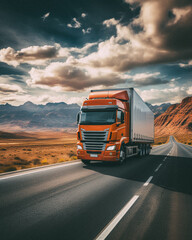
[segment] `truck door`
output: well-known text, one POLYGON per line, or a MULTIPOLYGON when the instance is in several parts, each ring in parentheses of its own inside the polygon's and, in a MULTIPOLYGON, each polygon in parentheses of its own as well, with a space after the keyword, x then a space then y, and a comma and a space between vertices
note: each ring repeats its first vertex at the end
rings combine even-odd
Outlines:
POLYGON ((125 136, 125 121, 124 116, 125 118, 124 114, 125 115, 123 110, 118 109, 117 112, 117 140, 119 140, 123 137, 125 136))

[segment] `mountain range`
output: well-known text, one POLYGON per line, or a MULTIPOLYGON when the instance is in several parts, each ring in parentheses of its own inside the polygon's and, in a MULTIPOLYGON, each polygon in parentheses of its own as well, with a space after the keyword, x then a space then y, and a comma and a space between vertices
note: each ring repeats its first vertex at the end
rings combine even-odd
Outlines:
POLYGON ((155 118, 162 114, 163 113, 167 110, 167 108, 171 106, 171 103, 164 103, 160 105, 153 105, 149 103, 146 102, 146 103, 151 110, 154 114, 154 116, 155 118))
POLYGON ((80 106, 76 104, 67 104, 63 102, 57 103, 48 103, 45 105, 36 105, 29 101, 19 106, 13 106, 9 104, 0 105, 0 119, 1 131, 5 126, 5 128, 16 129, 34 129, 47 128, 45 129, 53 128, 57 129, 58 128, 72 128, 76 126, 76 116, 80 109, 80 106))
MULTIPOLYGON (((57 103, 48 103, 45 105, 37 105, 33 103, 29 101, 19 106, 13 106, 8 103, 4 105, 0 105, 0 130, 4 131, 21 130, 27 130, 48 129, 52 130, 54 129, 71 128, 71 129, 76 127, 76 116, 80 109, 80 106, 77 104, 67 104, 63 102, 57 103)), ((174 104, 166 103, 159 105, 153 105, 146 103, 153 112, 155 117, 155 130, 156 134, 160 135, 169 133, 172 134, 179 131, 185 132, 192 131, 192 97, 187 97, 179 104, 174 104)))
POLYGON ((192 135, 192 97, 187 97, 183 99, 181 103, 171 105, 167 110, 155 119, 155 131, 156 135, 160 136, 161 135, 166 135, 183 134, 187 134, 191 133, 192 135))

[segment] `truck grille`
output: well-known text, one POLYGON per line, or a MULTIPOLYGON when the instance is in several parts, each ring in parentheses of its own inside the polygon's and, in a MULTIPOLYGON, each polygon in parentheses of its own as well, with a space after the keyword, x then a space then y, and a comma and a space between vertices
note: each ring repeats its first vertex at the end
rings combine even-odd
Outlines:
POLYGON ((108 131, 82 131, 82 140, 87 141, 95 141, 93 142, 102 141, 107 141, 108 133, 108 131))
POLYGON ((106 144, 105 141, 107 141, 108 133, 109 129, 108 129, 104 131, 83 131, 81 128, 82 132, 82 139, 84 142, 83 144, 84 150, 97 150, 104 151, 105 149, 106 144))
POLYGON ((105 149, 106 143, 102 143, 101 141, 101 143, 95 142, 87 142, 83 143, 83 146, 84 150, 97 150, 104 151, 105 149))

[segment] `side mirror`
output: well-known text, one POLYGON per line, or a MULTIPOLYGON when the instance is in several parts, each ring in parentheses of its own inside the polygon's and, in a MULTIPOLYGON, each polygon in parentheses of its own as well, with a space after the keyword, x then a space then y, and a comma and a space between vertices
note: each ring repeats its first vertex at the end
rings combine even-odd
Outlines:
POLYGON ((80 116, 80 112, 78 112, 77 117, 77 124, 79 124, 80 116))

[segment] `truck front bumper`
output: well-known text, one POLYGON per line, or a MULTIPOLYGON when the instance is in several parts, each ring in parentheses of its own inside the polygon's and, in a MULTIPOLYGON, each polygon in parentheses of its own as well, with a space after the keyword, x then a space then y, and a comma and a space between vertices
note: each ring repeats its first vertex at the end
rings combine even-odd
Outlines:
POLYGON ((77 158, 83 160, 101 161, 110 161, 115 162, 113 161, 118 161, 117 155, 117 151, 101 151, 100 153, 96 153, 96 151, 77 150, 77 158), (93 155, 91 154, 95 155, 94 157, 90 155, 93 155), (87 153, 88 152, 90 153, 87 153))

